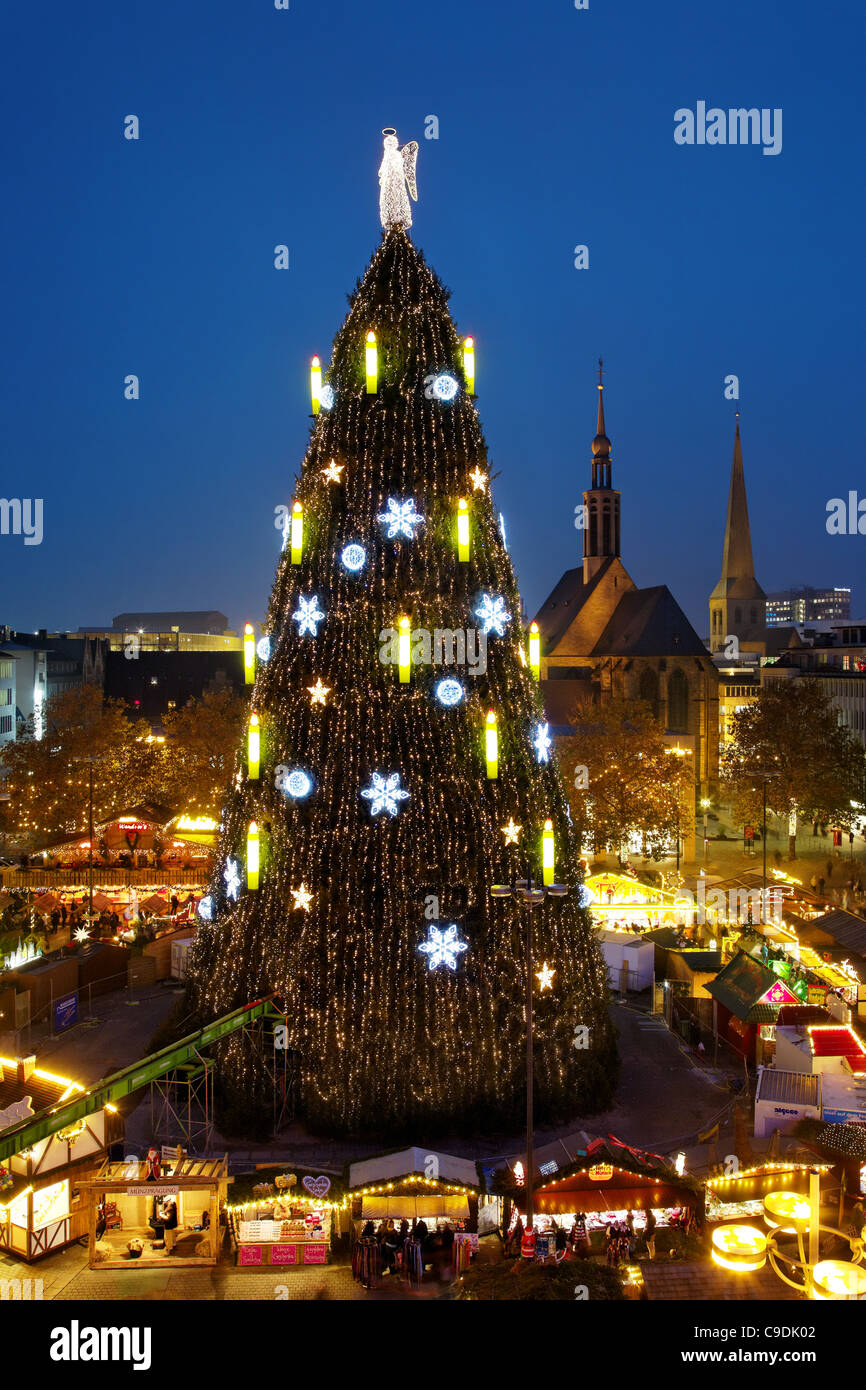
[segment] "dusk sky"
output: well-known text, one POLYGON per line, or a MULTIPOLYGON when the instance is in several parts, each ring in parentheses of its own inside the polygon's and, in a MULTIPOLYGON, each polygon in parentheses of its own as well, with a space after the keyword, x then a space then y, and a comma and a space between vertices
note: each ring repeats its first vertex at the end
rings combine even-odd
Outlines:
POLYGON ((739 407, 757 576, 766 591, 795 584, 852 586, 855 616, 866 616, 866 536, 827 536, 826 502, 865 487, 864 446, 862 67, 866 26, 861 5, 731 0, 725 5, 596 0, 579 12, 571 0, 437 5, 293 1, 287 12, 264 0, 72 6, 51 2, 6 13, 2 92, 4 321, 2 377, 3 495, 44 499, 44 543, 2 535, 2 621, 23 629, 73 629, 127 610, 222 609, 233 625, 263 617, 280 548, 273 508, 289 501, 309 433, 308 363, 315 351, 326 363, 351 290, 380 239, 377 177, 384 125, 420 143, 414 239, 448 287, 457 328, 477 338, 478 401, 512 556, 530 613, 582 552, 572 513, 589 481, 597 357, 603 354, 614 485, 623 491, 623 561, 639 585, 667 583, 702 637, 708 633, 707 598, 719 575, 734 426, 739 407), (783 149, 675 144, 674 111, 695 106, 782 108, 783 149), (139 375, 141 400, 124 400, 124 377, 139 375), (274 246, 289 246, 290 270, 274 269, 274 246), (739 376, 740 402, 724 399, 726 375, 739 376), (126 115, 139 116, 140 140, 124 139, 126 115), (575 245, 589 246, 589 269, 574 269, 575 245), (423 138, 429 115, 439 117, 439 140, 423 138))

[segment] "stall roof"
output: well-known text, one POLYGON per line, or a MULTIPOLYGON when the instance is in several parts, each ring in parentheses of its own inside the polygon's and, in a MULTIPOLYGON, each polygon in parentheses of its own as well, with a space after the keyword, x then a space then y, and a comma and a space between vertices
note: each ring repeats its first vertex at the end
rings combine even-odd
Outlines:
POLYGON ((812 1055, 819 1057, 843 1057, 847 1059, 854 1070, 863 1070, 866 1062, 866 1051, 861 1040, 848 1025, 818 1024, 810 1026, 808 1030, 812 1055))
POLYGON ((756 1103, 761 1100, 787 1104, 804 1105, 819 1108, 821 1097, 821 1073, 795 1072, 764 1067, 759 1073, 755 1099, 756 1103))
POLYGON ((770 1004, 760 1007, 759 1002, 778 981, 777 975, 743 951, 739 951, 714 979, 706 984, 705 989, 735 1016, 742 1021, 751 1022, 766 1021, 757 1015, 763 1010, 769 1010, 769 1019, 776 1018, 777 1006, 770 1004), (750 1016, 755 1008, 755 1017, 750 1016))
POLYGON ((866 920, 852 913, 840 909, 809 920, 803 924, 807 933, 810 926, 831 937, 847 952, 853 952, 866 958, 866 920))
POLYGON ((421 1147, 411 1147, 400 1151, 385 1153, 351 1164, 349 1170, 349 1191, 364 1188, 372 1184, 393 1182, 416 1176, 429 1178, 434 1174, 444 1185, 456 1185, 477 1189, 480 1185, 476 1166, 473 1161, 421 1147), (435 1160, 435 1169, 431 1164, 430 1159, 435 1160))
POLYGON ((26 1080, 18 1080, 18 1060, 0 1056, 0 1112, 29 1096, 34 1114, 53 1106, 84 1091, 84 1087, 69 1079, 39 1068, 34 1069, 26 1080))
MULTIPOLYGON (((228 1174, 228 1159, 226 1154, 219 1158, 197 1158, 187 1157, 180 1161, 169 1160, 165 1165, 167 1170, 153 1186, 204 1186, 225 1180, 228 1174)), ((90 1188, 123 1188, 147 1183, 147 1162, 106 1161, 95 1176, 79 1181, 78 1186, 90 1188)))

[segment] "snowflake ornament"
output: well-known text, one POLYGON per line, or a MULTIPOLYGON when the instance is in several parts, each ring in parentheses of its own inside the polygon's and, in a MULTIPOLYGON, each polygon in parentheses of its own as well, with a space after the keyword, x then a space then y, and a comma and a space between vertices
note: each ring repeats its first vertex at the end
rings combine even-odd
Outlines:
POLYGON ((197 908, 197 912, 202 921, 212 922, 213 906, 212 896, 208 895, 201 898, 197 908))
POLYGON ((505 607, 504 599, 500 596, 484 594, 479 606, 475 611, 475 615, 481 619, 483 624, 483 633, 487 634, 493 631, 496 635, 501 637, 505 635, 505 627, 511 620, 511 615, 505 607))
POLYGON ((458 940, 456 924, 451 924, 442 931, 431 922, 428 927, 428 940, 420 945, 418 949, 428 957, 428 970, 432 971, 442 964, 452 971, 457 969, 457 956, 468 949, 468 943, 458 940))
POLYGON ((325 613, 319 608, 317 596, 313 595, 310 599, 299 595, 299 607, 292 616, 299 625, 297 634, 301 637, 306 631, 317 637, 317 624, 324 619, 325 613))
POLYGON ((536 728, 535 736, 532 741, 536 752, 537 759, 539 763, 548 763, 552 746, 552 740, 549 733, 549 723, 540 723, 536 728))
POLYGON ((377 519, 387 526, 387 538, 392 539, 399 536, 403 536, 408 539, 415 539, 415 527, 423 522, 423 516, 415 511, 413 498, 401 501, 389 497, 387 502, 388 512, 378 514, 377 519))
POLYGON ((227 897, 232 900, 237 900, 240 887, 240 877, 237 863, 233 858, 229 857, 226 862, 226 866, 223 872, 223 876, 225 880, 227 897))
POLYGON ((373 816, 384 810, 393 817, 397 814, 399 802, 409 798, 410 793, 399 787, 400 773, 393 773, 386 776, 375 772, 372 775, 372 787, 362 790, 361 795, 370 802, 370 811, 373 816))

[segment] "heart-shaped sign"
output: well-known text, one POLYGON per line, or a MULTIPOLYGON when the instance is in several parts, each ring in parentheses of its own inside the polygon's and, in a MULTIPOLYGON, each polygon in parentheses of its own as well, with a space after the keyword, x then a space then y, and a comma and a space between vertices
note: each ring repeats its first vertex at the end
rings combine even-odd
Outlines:
POLYGON ((331 1185, 330 1177, 321 1175, 316 1177, 304 1176, 302 1180, 304 1188, 313 1196, 320 1199, 325 1197, 329 1190, 331 1185))

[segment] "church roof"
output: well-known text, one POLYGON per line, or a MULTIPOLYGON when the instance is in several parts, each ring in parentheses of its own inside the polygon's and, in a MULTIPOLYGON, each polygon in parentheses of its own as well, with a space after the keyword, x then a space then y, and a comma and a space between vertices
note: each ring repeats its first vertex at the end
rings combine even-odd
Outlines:
POLYGON ((588 583, 584 583, 584 574, 582 566, 567 570, 562 576, 536 615, 535 620, 538 624, 545 653, 551 653, 563 638, 568 628, 612 561, 609 556, 588 583))
POLYGON ((593 656, 658 656, 691 655, 707 657, 707 650, 667 587, 661 585, 629 591, 624 594, 593 649, 593 656))

